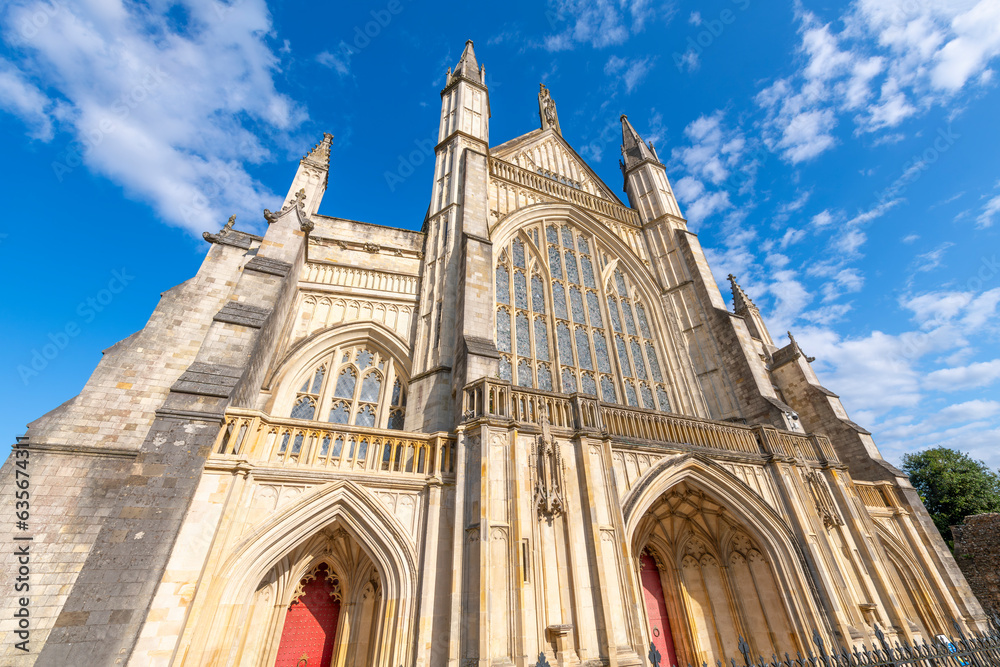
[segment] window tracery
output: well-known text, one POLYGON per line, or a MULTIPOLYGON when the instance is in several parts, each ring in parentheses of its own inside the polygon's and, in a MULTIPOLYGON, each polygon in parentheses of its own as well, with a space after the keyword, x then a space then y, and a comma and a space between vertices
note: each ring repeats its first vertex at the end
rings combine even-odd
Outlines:
POLYGON ((499 376, 518 386, 571 393, 579 391, 610 402, 663 411, 670 411, 669 393, 659 360, 658 347, 647 312, 626 275, 617 268, 604 286, 595 263, 605 268, 610 262, 594 238, 569 225, 548 223, 527 228, 502 251, 496 267, 497 308, 496 333, 497 350, 501 353, 499 376))
MULTIPOLYGON (((356 344, 338 347, 308 373, 295 396, 289 416, 297 419, 324 420, 337 424, 385 428, 402 430, 405 418, 406 392, 405 380, 396 368, 394 360, 371 346, 356 344)), ((330 442, 323 444, 329 449, 330 442)))

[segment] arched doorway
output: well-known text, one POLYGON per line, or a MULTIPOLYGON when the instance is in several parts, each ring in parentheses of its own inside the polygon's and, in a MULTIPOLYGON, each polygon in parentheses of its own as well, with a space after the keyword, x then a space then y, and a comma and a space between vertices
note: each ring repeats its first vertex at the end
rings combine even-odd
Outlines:
POLYGON ((739 656, 739 637, 745 638, 754 656, 797 649, 791 619, 775 574, 774 563, 765 555, 766 551, 733 514, 717 499, 683 480, 653 502, 639 523, 640 570, 651 637, 661 654, 661 664, 665 667, 681 653, 681 662, 708 663, 739 656), (658 644, 654 624, 664 618, 667 609, 676 609, 683 617, 679 635, 682 647, 667 646, 666 641, 658 644), (650 556, 654 550, 670 572, 662 572, 650 556))
POLYGON ((275 667, 331 667, 335 646, 342 598, 339 578, 326 563, 321 563, 301 579, 285 616, 275 667))
POLYGON ((662 582, 661 572, 653 556, 648 550, 644 550, 641 556, 641 580, 642 584, 651 640, 653 645, 660 655, 660 664, 669 667, 676 665, 677 660, 662 582))

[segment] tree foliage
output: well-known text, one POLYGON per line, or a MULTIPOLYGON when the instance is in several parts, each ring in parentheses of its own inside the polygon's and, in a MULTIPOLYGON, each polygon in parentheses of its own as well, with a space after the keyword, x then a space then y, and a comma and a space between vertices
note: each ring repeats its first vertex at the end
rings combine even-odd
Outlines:
POLYGON ((918 492, 936 526, 947 542, 951 544, 951 526, 961 524, 966 516, 1000 511, 1000 474, 991 470, 983 461, 978 461, 961 452, 945 447, 939 447, 912 454, 904 454, 902 469, 909 475, 911 483, 918 492))

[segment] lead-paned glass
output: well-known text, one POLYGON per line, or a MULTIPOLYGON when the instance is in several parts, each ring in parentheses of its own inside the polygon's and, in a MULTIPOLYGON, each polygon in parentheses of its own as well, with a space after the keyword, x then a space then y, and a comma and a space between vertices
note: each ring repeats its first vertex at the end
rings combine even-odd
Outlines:
POLYGON ((528 308, 528 299, 526 277, 522 271, 515 271, 514 284, 515 308, 526 309, 528 308))
POLYGON ((571 287, 570 292, 573 321, 579 324, 586 324, 586 317, 582 293, 578 287, 571 287))
POLYGON ((510 313, 505 309, 500 308, 497 312, 497 346, 500 351, 505 352, 511 352, 511 328, 510 313))

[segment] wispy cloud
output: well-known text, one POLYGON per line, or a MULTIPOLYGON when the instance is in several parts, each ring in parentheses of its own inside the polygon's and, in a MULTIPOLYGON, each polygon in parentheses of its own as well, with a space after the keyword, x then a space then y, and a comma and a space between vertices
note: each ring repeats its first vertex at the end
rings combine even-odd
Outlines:
POLYGON ((655 58, 647 57, 635 59, 627 59, 617 56, 612 56, 607 62, 604 69, 605 74, 620 80, 625 86, 627 93, 632 93, 644 79, 654 66, 655 58))
POLYGON ((7 43, 16 43, 24 58, 15 66, 6 63, 0 82, 9 96, 4 108, 22 118, 33 135, 45 140, 65 137, 65 144, 54 143, 54 182, 81 164, 123 187, 129 195, 150 203, 164 220, 196 232, 214 228, 233 211, 257 218, 263 205, 274 206, 276 195, 249 175, 244 165, 266 161, 276 147, 288 151, 289 135, 307 118, 303 106, 276 90, 274 78, 280 62, 266 41, 273 28, 264 0, 244 0, 237 9, 221 3, 183 2, 186 20, 180 24, 120 0, 107 3, 57 3, 46 24, 29 36, 14 30, 50 6, 40 2, 17 2, 2 9, 7 43))
POLYGON ((990 0, 955 3, 933 1, 914 3, 907 0, 856 0, 839 18, 840 32, 798 4, 796 11, 800 32, 799 67, 793 75, 778 79, 760 92, 756 102, 766 112, 765 135, 771 148, 792 164, 810 161, 836 145, 835 130, 842 118, 850 117, 857 133, 876 133, 875 145, 899 140, 902 134, 889 131, 934 105, 948 104, 973 79, 986 75, 990 62, 1000 54, 1000 5, 990 0))
POLYGON ((339 76, 343 77, 350 74, 350 62, 352 51, 349 49, 344 49, 338 54, 334 54, 329 51, 322 51, 316 57, 316 61, 325 67, 332 69, 337 72, 339 76))
POLYGON ((990 199, 983 207, 976 220, 976 226, 979 228, 987 228, 993 225, 998 214, 1000 214, 1000 194, 990 199))
POLYGON ((672 6, 659 6, 648 0, 622 0, 618 2, 611 0, 555 0, 553 9, 546 13, 553 28, 562 27, 557 32, 547 35, 542 42, 547 51, 561 51, 570 50, 581 44, 587 44, 595 48, 601 48, 623 44, 632 34, 642 32, 648 23, 656 17, 658 13, 669 19, 673 12, 672 6))

